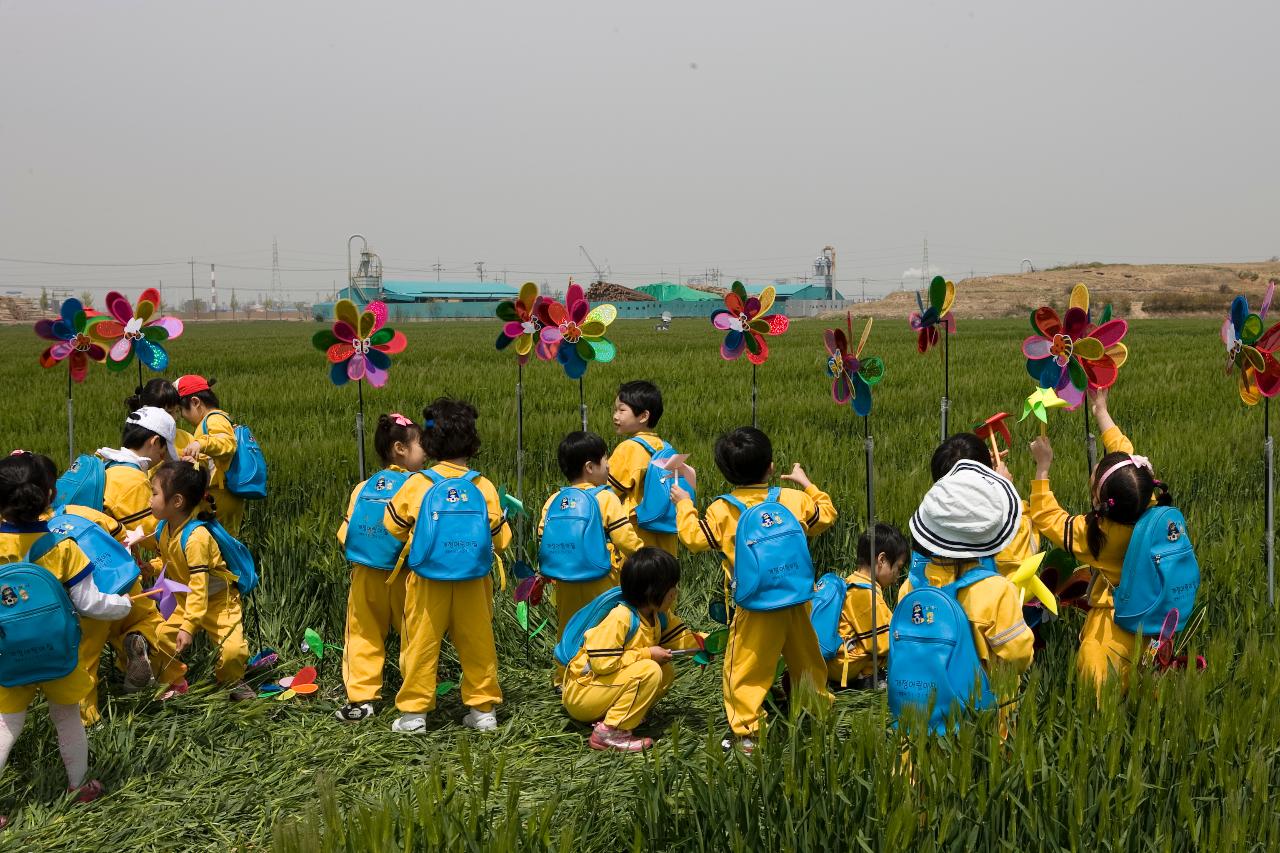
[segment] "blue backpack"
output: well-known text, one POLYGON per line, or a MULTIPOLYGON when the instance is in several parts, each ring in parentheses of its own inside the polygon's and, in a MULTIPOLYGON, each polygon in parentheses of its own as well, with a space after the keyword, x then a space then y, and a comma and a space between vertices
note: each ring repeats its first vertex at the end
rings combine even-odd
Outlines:
MULTIPOLYGON (((597 626, 620 604, 627 606, 631 613, 631 621, 623 646, 634 637, 639 628, 640 621, 638 613, 623 600, 620 587, 614 587, 599 594, 591 601, 576 612, 562 629, 560 638, 554 650, 554 656, 559 665, 567 667, 582 649, 586 632, 597 626)), ((658 612, 660 629, 665 632, 667 624, 667 614, 658 612)))
POLYGON ((357 496, 352 516, 348 521, 344 554, 348 561, 373 568, 391 571, 395 568, 404 546, 386 528, 383 521, 387 505, 411 474, 401 471, 381 470, 366 481, 357 496))
POLYGON ((76 458, 67 471, 57 479, 54 506, 78 505, 88 507, 100 511, 104 509, 105 493, 105 475, 106 465, 102 459, 94 454, 83 454, 76 458))
POLYGON ((96 523, 81 516, 57 510, 55 516, 48 521, 49 535, 36 542, 31 549, 29 560, 37 561, 64 540, 73 540, 90 562, 95 586, 104 594, 122 595, 133 586, 140 576, 140 569, 129 550, 96 523))
POLYGON ((610 574, 611 564, 602 518, 596 496, 608 486, 585 489, 570 486, 563 489, 553 498, 546 513, 539 549, 539 569, 542 574, 554 580, 576 582, 597 580, 610 574))
POLYGON ((872 584, 854 581, 850 583, 836 573, 830 572, 819 578, 814 594, 811 615, 811 622, 817 635, 822 656, 826 660, 832 660, 848 641, 840 635, 840 623, 848 590, 852 588, 872 590, 872 584))
POLYGON ((998 574, 991 559, 986 558, 954 582, 942 587, 930 586, 924 571, 911 571, 912 590, 895 607, 890 623, 890 647, 888 669, 888 698, 890 710, 896 722, 908 708, 927 713, 930 732, 944 734, 952 727, 952 715, 960 710, 989 710, 997 705, 976 649, 969 620, 956 596, 959 590, 998 574))
MULTIPOLYGON (((184 552, 192 532, 199 526, 205 527, 212 536, 228 568, 236 578, 235 585, 242 595, 247 595, 255 589, 259 581, 256 565, 252 555, 244 544, 234 537, 216 520, 207 521, 194 518, 183 527, 180 536, 180 543, 184 552)), ((154 535, 158 543, 166 522, 160 521, 154 535)))
POLYGON ((436 580, 459 581, 483 577, 490 572, 493 562, 492 534, 489 527, 486 500, 474 483, 479 474, 471 469, 461 477, 445 477, 431 470, 420 472, 433 482, 424 495, 409 549, 407 561, 410 569, 420 576, 436 580))
POLYGON ((780 487, 770 488, 763 503, 748 507, 730 494, 719 497, 738 509, 740 513, 735 535, 735 557, 731 587, 735 604, 749 611, 771 611, 811 601, 814 595, 814 571, 804 528, 792 512, 778 501, 780 487))
MULTIPOLYGON (((54 680, 70 674, 77 665, 81 630, 78 617, 66 589, 82 580, 88 570, 64 585, 49 571, 33 562, 23 561, 0 565, 0 686, 14 687, 54 680)), ((44 537, 35 544, 43 545, 44 537)))
MULTIPOLYGON (((676 532, 676 508, 670 497, 671 488, 677 484, 694 497, 694 490, 684 478, 675 472, 670 472, 651 464, 646 467, 642 497, 635 510, 637 525, 648 531, 668 534, 676 532)), ((649 453, 652 461, 665 459, 675 455, 675 449, 668 443, 662 442, 661 448, 656 449, 639 437, 631 437, 630 441, 638 443, 649 453)))
MULTIPOLYGON (((236 448, 225 474, 225 488, 229 493, 247 500, 258 500, 267 498, 268 471, 265 458, 258 443, 248 426, 232 424, 236 444, 236 448)), ((201 428, 207 432, 206 424, 210 415, 202 421, 201 428)), ((219 412, 224 418, 231 419, 223 413, 219 412)))
POLYGON ((1120 582, 1114 594, 1115 605, 1114 620, 1120 628, 1140 636, 1159 634, 1165 617, 1173 608, 1179 611, 1178 631, 1183 628, 1194 607, 1200 579, 1198 564, 1182 513, 1173 506, 1155 506, 1143 513, 1136 524, 1124 558, 1120 582))

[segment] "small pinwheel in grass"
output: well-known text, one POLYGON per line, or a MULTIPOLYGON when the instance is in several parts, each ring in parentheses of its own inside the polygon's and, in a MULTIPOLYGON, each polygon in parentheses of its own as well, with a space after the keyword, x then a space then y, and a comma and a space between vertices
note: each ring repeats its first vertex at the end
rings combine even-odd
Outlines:
POLYGON ((870 414, 872 407, 871 387, 880 382, 884 375, 884 364, 880 358, 875 356, 861 357, 872 327, 872 319, 868 318, 856 350, 850 351, 851 317, 847 316, 847 327, 849 334, 839 329, 826 329, 823 334, 828 356, 826 368, 827 375, 832 378, 832 398, 839 404, 849 403, 857 415, 865 417, 870 414))
POLYGON ((60 318, 39 320, 34 327, 35 333, 41 338, 55 342, 41 353, 39 361, 42 367, 49 368, 67 359, 71 378, 77 382, 83 382, 87 375, 89 360, 100 362, 106 360, 106 350, 93 339, 89 331, 102 318, 89 316, 79 299, 69 298, 62 303, 59 310, 60 318))
POLYGON ((764 316, 774 304, 776 292, 772 286, 767 287, 757 296, 748 296, 742 281, 735 281, 729 293, 724 296, 725 307, 714 311, 710 319, 715 328, 727 332, 720 350, 723 360, 736 360, 745 352, 751 364, 763 364, 770 355, 764 335, 776 336, 785 333, 789 326, 789 318, 780 314, 764 316))
POLYGON ((1127 332, 1125 320, 1111 319, 1110 305, 1105 308, 1100 325, 1092 325, 1089 312, 1089 295, 1086 287, 1081 284, 1073 288, 1067 313, 1061 320, 1052 307, 1044 306, 1032 312, 1031 323, 1036 334, 1025 339, 1022 346, 1028 373, 1043 388, 1053 388, 1059 397, 1066 401, 1068 410, 1075 410, 1083 400, 1087 390, 1107 388, 1114 384, 1120 367, 1127 361, 1128 349, 1121 341, 1127 332))
POLYGON ((388 314, 385 304, 379 301, 369 303, 362 313, 351 300, 343 299, 334 306, 335 321, 331 330, 322 330, 312 337, 313 346, 326 353, 331 366, 330 377, 333 383, 340 386, 351 380, 366 380, 375 388, 385 384, 391 363, 390 356, 402 352, 408 344, 404 334, 385 326, 388 314))
POLYGON ((1272 354, 1280 345, 1280 322, 1264 331, 1264 322, 1274 296, 1275 282, 1271 281, 1258 314, 1250 313, 1247 297, 1240 295, 1233 300, 1228 317, 1224 322, 1221 331, 1222 339, 1227 348, 1226 372, 1230 374, 1238 365, 1239 394, 1245 405, 1256 405, 1262 397, 1270 398, 1280 393, 1280 364, 1272 354))
POLYGON ((557 358, 569 379, 581 379, 592 361, 604 363, 614 360, 617 352, 616 346, 604 336, 617 315, 616 307, 608 303, 591 308, 580 285, 572 282, 568 288, 564 304, 544 298, 538 306, 538 316, 543 325, 539 335, 538 355, 545 360, 557 358))
POLYGON ((909 326, 918 332, 917 350, 924 354, 941 340, 940 325, 945 329, 947 334, 954 334, 956 327, 954 316, 951 312, 955 297, 955 285, 941 276, 936 276, 932 279, 929 289, 929 308, 925 307, 921 293, 917 290, 916 297, 919 310, 909 316, 909 326))
POLYGON ((95 340, 109 347, 107 354, 107 368, 113 371, 122 371, 128 367, 136 354, 140 362, 154 371, 163 371, 168 365, 169 357, 161 344, 182 334, 184 325, 178 318, 157 315, 161 301, 160 292, 153 287, 143 291, 136 306, 131 306, 126 296, 114 291, 107 294, 105 303, 109 316, 102 318, 91 326, 90 333, 95 340))
POLYGON ((520 365, 527 364, 535 345, 540 339, 543 322, 539 319, 537 310, 542 301, 538 293, 538 286, 533 282, 526 282, 521 288, 516 300, 502 302, 497 306, 496 313, 497 317, 505 322, 496 341, 496 348, 501 351, 514 343, 520 365))

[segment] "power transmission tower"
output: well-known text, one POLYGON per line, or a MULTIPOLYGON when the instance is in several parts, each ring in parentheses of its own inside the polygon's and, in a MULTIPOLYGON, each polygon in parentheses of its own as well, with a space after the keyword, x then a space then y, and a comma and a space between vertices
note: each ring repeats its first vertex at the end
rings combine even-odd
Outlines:
POLYGON ((439 258, 437 258, 437 262, 432 267, 436 274, 438 283, 441 279, 442 266, 439 261, 439 258))
POLYGON ((923 244, 923 258, 921 270, 921 290, 927 289, 929 278, 929 265, 928 256, 927 237, 925 237, 923 244))
POLYGON ((280 273, 278 253, 278 241, 273 236, 272 284, 271 284, 273 296, 278 303, 282 297, 282 285, 280 273))

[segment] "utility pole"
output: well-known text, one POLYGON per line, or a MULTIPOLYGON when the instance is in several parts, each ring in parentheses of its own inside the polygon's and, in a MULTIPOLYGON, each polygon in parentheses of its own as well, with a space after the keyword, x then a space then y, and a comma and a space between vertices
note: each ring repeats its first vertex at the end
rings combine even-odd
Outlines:
POLYGON ((442 265, 440 264, 440 260, 438 256, 436 263, 432 266, 436 274, 438 283, 441 279, 442 265))
POLYGON ((476 261, 475 265, 479 278, 479 279, 482 284, 485 280, 484 266, 485 262, 483 261, 476 261))
POLYGON ((272 286, 273 297, 279 302, 283 297, 278 255, 278 240, 273 236, 272 286))
POLYGON ((190 261, 191 277, 191 308, 197 320, 198 318, 198 311, 196 307, 196 296, 194 274, 194 258, 192 257, 190 261))
POLYGON ((927 243, 927 235, 923 243, 923 258, 921 270, 921 291, 926 290, 930 279, 929 272, 928 250, 927 243))
POLYGON ((218 305, 216 291, 216 277, 215 264, 211 263, 210 268, 211 295, 212 309, 215 322, 217 319, 218 305))

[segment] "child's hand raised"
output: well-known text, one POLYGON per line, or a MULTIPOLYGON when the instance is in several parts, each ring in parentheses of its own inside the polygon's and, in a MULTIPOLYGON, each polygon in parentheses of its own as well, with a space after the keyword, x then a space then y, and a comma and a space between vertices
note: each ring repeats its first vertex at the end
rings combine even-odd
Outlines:
POLYGON ((1037 465, 1036 479, 1047 479, 1054 455, 1050 441, 1047 436, 1039 436, 1030 445, 1031 454, 1037 465))
POLYGON ((1088 391, 1089 405, 1100 431, 1105 432, 1116 425, 1109 412, 1109 388, 1100 388, 1088 391))
POLYGON ((1006 459, 1009 454, 1009 450, 1003 450, 998 455, 995 461, 994 469, 997 474, 1008 481, 1012 482, 1012 477, 1006 463, 1006 459))
POLYGON ((780 479, 784 481, 793 483, 799 486, 803 489, 807 489, 813 485, 811 481, 802 467, 799 463, 795 463, 790 473, 781 475, 780 479))

